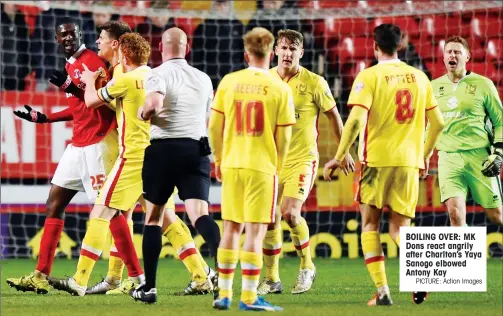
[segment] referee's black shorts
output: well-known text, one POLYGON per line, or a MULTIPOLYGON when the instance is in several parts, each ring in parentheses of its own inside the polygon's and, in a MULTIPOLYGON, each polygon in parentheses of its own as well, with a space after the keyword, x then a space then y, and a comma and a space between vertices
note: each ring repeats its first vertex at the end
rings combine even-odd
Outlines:
POLYGON ((143 187, 143 194, 145 199, 154 204, 159 205, 165 204, 173 192, 176 185, 179 192, 179 196, 181 200, 192 199, 198 199, 208 201, 210 182, 210 176, 211 164, 208 156, 201 156, 200 142, 189 138, 177 138, 175 139, 156 139, 151 141, 151 145, 146 148, 142 173, 143 187))

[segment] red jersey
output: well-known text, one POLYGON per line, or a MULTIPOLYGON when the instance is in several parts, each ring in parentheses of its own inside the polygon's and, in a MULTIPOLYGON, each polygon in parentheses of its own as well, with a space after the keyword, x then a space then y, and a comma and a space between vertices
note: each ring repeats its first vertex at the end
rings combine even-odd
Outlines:
MULTIPOLYGON (((77 147, 83 147, 97 143, 102 140, 109 131, 117 127, 114 111, 107 107, 103 106, 93 109, 87 107, 84 101, 68 93, 66 95, 73 117, 73 129, 72 144, 77 147)), ((96 71, 102 68, 103 73, 106 77, 106 81, 110 80, 110 75, 103 60, 94 52, 85 48, 85 44, 81 46, 73 56, 68 59, 65 67, 68 74, 71 78, 74 84, 81 89, 85 90, 85 84, 79 80, 84 69, 82 64, 84 64, 92 71, 96 71)))

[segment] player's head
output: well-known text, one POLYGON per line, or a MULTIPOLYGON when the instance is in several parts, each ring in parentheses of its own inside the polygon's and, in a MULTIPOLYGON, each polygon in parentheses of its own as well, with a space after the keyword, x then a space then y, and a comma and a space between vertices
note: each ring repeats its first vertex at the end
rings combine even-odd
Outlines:
POLYGON ((176 27, 174 27, 167 30, 163 33, 161 42, 159 44, 159 50, 161 53, 163 62, 170 59, 175 58, 184 58, 189 51, 189 47, 186 33, 182 30, 176 27))
POLYGON ((118 51, 119 43, 119 39, 123 34, 130 33, 131 29, 127 23, 120 21, 109 21, 100 27, 100 33, 99 37, 96 42, 98 49, 98 55, 110 61, 113 57, 114 51, 118 51))
POLYGON ((451 36, 445 40, 445 43, 443 55, 443 60, 446 67, 447 71, 453 73, 463 71, 466 69, 466 63, 470 60, 469 46, 467 42, 463 37, 457 36, 451 36))
POLYGON ((267 68, 269 67, 269 63, 274 57, 273 49, 274 41, 274 37, 272 33, 266 29, 261 27, 255 27, 244 35, 243 37, 245 52, 245 59, 248 64, 253 65, 258 62, 260 63, 267 62, 267 68))
POLYGON ((397 50, 399 49, 400 43, 402 39, 402 35, 401 31, 399 27, 393 24, 382 24, 374 28, 374 51, 376 59, 379 59, 379 57, 384 55, 390 57, 396 57, 397 50))
POLYGON ((121 36, 119 40, 119 59, 124 68, 128 66, 131 67, 137 67, 142 66, 147 64, 149 59, 151 50, 150 45, 140 34, 136 33, 126 33, 121 36))
POLYGON ((81 29, 78 23, 73 19, 69 17, 64 17, 57 20, 55 27, 56 35, 56 40, 63 50, 68 58, 73 55, 77 51, 81 45, 81 29))
POLYGON ((278 67, 288 69, 297 69, 300 63, 300 59, 301 59, 304 53, 303 44, 303 36, 301 33, 294 30, 287 29, 285 30, 281 30, 278 32, 277 41, 275 49, 275 53, 278 58, 278 67))

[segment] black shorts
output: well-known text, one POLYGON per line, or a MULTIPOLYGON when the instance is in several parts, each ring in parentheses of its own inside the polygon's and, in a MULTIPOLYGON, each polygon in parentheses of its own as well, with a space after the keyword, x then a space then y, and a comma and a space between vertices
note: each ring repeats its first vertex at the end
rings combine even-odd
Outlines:
POLYGON ((143 188, 143 194, 145 199, 150 202, 157 205, 161 205, 165 204, 173 192, 176 185, 179 192, 179 196, 181 200, 192 199, 198 199, 208 201, 210 182, 210 178, 211 164, 208 156, 202 156, 202 150, 200 146, 200 142, 189 138, 179 138, 175 139, 166 139, 152 140, 151 145, 146 148, 142 172, 143 188))

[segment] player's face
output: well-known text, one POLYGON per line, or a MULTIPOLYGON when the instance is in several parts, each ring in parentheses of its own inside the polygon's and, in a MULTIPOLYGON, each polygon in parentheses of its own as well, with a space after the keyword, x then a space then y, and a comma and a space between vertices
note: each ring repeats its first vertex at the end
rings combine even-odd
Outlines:
POLYGON ((80 30, 78 26, 74 24, 63 24, 58 26, 56 33, 56 39, 57 43, 61 46, 67 56, 71 56, 77 51, 81 44, 81 34, 80 30))
POLYGON ((468 52, 461 43, 449 42, 451 43, 446 44, 444 48, 444 63, 446 67, 447 71, 452 72, 462 71, 462 70, 466 69, 466 64, 470 58, 470 54, 468 52))
POLYGON ((113 56, 114 49, 117 49, 118 45, 118 41, 110 38, 109 34, 106 30, 102 30, 99 37, 96 41, 96 42, 98 49, 98 55, 103 58, 104 58, 110 62, 113 56))
POLYGON ((298 67, 300 63, 300 59, 302 58, 304 51, 301 45, 296 44, 285 38, 280 39, 280 40, 275 48, 275 53, 278 57, 278 66, 282 68, 289 69, 294 69, 298 67))

